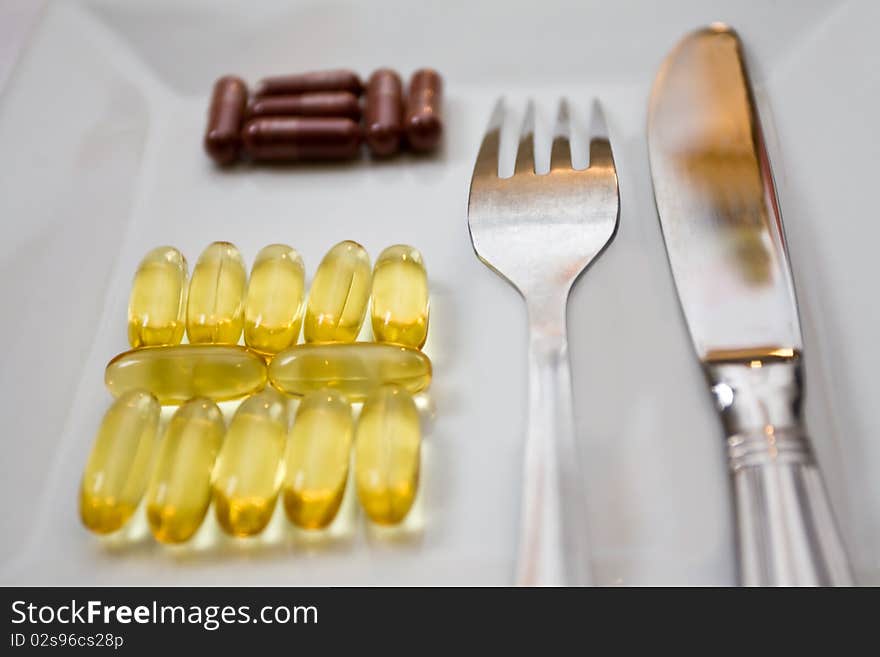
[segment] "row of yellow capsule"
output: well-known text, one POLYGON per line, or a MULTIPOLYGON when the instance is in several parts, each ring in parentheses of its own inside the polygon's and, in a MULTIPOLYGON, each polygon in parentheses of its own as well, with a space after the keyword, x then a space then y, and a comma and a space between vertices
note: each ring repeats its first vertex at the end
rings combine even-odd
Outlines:
POLYGON ((107 366, 104 382, 115 397, 133 390, 148 390, 163 404, 179 404, 201 395, 216 401, 237 399, 259 391, 269 382, 282 392, 299 397, 327 386, 339 390, 353 402, 361 401, 378 385, 395 384, 414 394, 428 386, 432 375, 430 360, 420 350, 427 336, 429 306, 427 277, 421 254, 413 247, 398 244, 382 251, 371 274, 369 256, 361 245, 347 240, 330 249, 317 268, 307 300, 304 304, 304 270, 300 256, 289 246, 274 244, 260 250, 248 279, 239 249, 227 242, 212 242, 200 256, 190 279, 185 258, 176 248, 162 247, 148 252, 135 273, 128 309, 128 334, 134 349, 116 356, 107 366), (356 342, 369 305, 376 342, 356 342), (302 324, 305 343, 297 345, 302 324), (243 327, 245 347, 237 346, 243 327), (186 330, 190 344, 179 344, 186 330))
POLYGON ((201 526, 212 500, 219 525, 232 536, 252 536, 260 533, 270 521, 279 495, 289 520, 303 529, 323 529, 332 522, 341 504, 349 475, 349 462, 353 451, 357 497, 369 519, 384 526, 401 522, 411 508, 418 488, 421 440, 419 415, 411 395, 397 386, 376 387, 366 399, 356 425, 349 400, 334 390, 316 390, 300 402, 292 427, 288 430, 288 399, 270 387, 244 400, 227 426, 215 401, 202 397, 191 399, 176 410, 159 440, 160 404, 153 394, 135 389, 121 396, 106 413, 84 472, 80 493, 80 515, 85 526, 100 535, 117 531, 127 523, 144 497, 148 523, 155 538, 164 543, 185 543, 201 526))
POLYGON ((128 337, 132 348, 180 344, 185 332, 191 344, 237 344, 243 332, 245 345, 264 355, 273 355, 297 343, 301 326, 305 343, 352 342, 358 337, 369 304, 374 340, 420 349, 427 337, 429 306, 427 275, 420 252, 411 246, 395 245, 383 250, 371 272, 370 257, 360 243, 344 241, 329 249, 317 269, 305 304, 305 271, 301 256, 289 246, 274 243, 258 252, 249 279, 240 251, 229 242, 214 242, 202 252, 189 279, 186 258, 174 247, 161 247, 148 252, 135 274, 128 310, 128 337))

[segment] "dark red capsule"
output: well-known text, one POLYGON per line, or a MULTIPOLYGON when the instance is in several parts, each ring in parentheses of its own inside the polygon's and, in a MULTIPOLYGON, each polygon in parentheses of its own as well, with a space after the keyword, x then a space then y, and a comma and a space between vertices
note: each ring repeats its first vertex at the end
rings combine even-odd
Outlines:
POLYGON ((404 112, 402 80, 395 71, 388 69, 380 69, 371 74, 366 87, 366 96, 364 112, 364 137, 373 154, 379 156, 388 156, 399 152, 403 132, 404 112))
POLYGON ((416 151, 429 151, 435 149, 441 141, 443 129, 442 112, 442 88, 443 84, 441 76, 432 69, 422 69, 415 72, 410 81, 406 103, 405 129, 408 142, 411 148, 416 151))
POLYGON ((361 110, 358 98, 350 92, 315 92, 295 95, 272 96, 256 97, 250 104, 248 112, 249 117, 262 116, 300 116, 304 117, 315 116, 347 117, 358 121, 361 116, 361 110))
POLYGON ((204 147, 209 156, 221 165, 231 164, 238 158, 241 142, 241 126, 245 113, 248 94, 246 84, 239 77, 225 76, 217 80, 214 86, 210 105, 208 121, 204 139, 204 147))
POLYGON ((350 70, 338 69, 264 78, 260 83, 257 90, 257 96, 273 95, 297 94, 328 91, 347 91, 359 96, 362 91, 362 83, 357 74, 350 70))
POLYGON ((254 161, 334 160, 355 158, 359 153, 361 140, 361 131, 359 125, 351 119, 336 117, 258 117, 248 121, 242 132, 244 150, 254 161))

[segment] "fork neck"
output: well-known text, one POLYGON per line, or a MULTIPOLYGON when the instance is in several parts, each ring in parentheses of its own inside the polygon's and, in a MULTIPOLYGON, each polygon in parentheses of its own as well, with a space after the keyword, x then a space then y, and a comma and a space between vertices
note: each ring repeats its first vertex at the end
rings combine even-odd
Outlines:
POLYGON ((530 341, 532 348, 547 352, 564 352, 567 348, 567 323, 566 310, 569 286, 545 290, 539 290, 531 291, 525 295, 529 323, 530 341))

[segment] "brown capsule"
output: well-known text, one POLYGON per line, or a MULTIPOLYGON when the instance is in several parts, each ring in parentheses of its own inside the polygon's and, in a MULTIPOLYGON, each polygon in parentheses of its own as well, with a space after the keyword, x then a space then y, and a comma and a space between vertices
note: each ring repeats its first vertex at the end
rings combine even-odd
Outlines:
POLYGON ((361 141, 361 133, 359 125, 351 119, 336 117, 258 117, 248 121, 242 132, 244 150, 254 161, 309 160, 326 160, 349 159, 358 155, 361 141))
POLYGON ((393 155, 399 151, 403 130, 404 109, 403 104, 403 86, 399 75, 391 69, 381 69, 374 72, 367 82, 364 115, 364 123, 365 139, 374 155, 383 156, 393 155))
POLYGON ((406 109, 405 128, 408 142, 411 148, 416 151, 430 151, 437 147, 441 139, 443 130, 442 113, 442 77, 432 69, 422 69, 415 72, 410 81, 407 98, 406 109))
POLYGON ((261 116, 300 116, 304 117, 315 116, 347 117, 358 121, 361 116, 361 110, 358 98, 351 92, 342 91, 340 92, 320 92, 291 95, 267 96, 254 98, 249 107, 248 113, 250 117, 261 116))
POLYGON ((240 131, 245 112, 248 92, 246 85, 239 77, 225 76, 217 80, 214 86, 210 105, 208 122, 204 139, 204 147, 209 156, 221 165, 231 164, 237 159, 241 144, 240 131))
POLYGON ((362 83, 357 74, 349 70, 339 69, 290 75, 269 77, 261 80, 257 90, 257 96, 295 94, 329 91, 347 91, 359 96, 362 90, 362 83))

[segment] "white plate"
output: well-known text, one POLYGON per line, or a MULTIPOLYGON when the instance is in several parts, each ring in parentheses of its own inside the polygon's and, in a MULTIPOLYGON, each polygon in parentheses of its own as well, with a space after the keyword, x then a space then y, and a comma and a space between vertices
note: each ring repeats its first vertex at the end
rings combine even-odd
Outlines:
POLYGON ((876 163, 880 158, 877 4, 861 3, 709 3, 508 2, 230 3, 156 1, 50 3, 0 100, 0 212, 4 228, 0 251, 3 433, 0 582, 12 584, 510 584, 516 545, 526 387, 524 307, 514 291, 475 259, 466 230, 466 198, 472 163, 493 99, 503 93, 518 105, 530 94, 537 99, 545 122, 562 93, 584 109, 596 94, 606 105, 620 177, 622 208, 618 238, 572 292, 569 319, 578 434, 586 452, 594 571, 601 584, 729 584, 735 581, 730 505, 719 426, 677 306, 653 205, 644 132, 646 97, 660 60, 683 32, 717 19, 737 26, 746 43, 756 81, 776 120, 773 151, 799 295, 807 350, 807 415, 860 582, 880 583, 880 447, 876 402, 878 353, 876 163), (404 531, 388 535, 369 530, 353 503, 333 537, 311 545, 277 518, 268 537, 250 542, 222 540, 209 525, 192 547, 172 550, 151 543, 140 520, 124 537, 102 542, 81 528, 76 514, 78 479, 98 423, 110 400, 101 380, 106 360, 126 347, 125 308, 131 276, 143 252, 159 244, 175 244, 194 262, 204 245, 220 238, 238 243, 249 262, 266 243, 283 241, 300 249, 311 273, 327 247, 344 238, 359 240, 374 256, 389 243, 410 242, 423 250, 432 282, 431 353, 436 371, 420 508, 404 531), (438 68, 448 81, 446 149, 433 160, 218 172, 200 150, 208 93, 216 76, 233 71, 253 81, 267 74, 345 65, 366 73, 385 64, 408 73, 424 64, 438 68))

